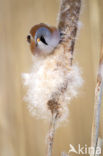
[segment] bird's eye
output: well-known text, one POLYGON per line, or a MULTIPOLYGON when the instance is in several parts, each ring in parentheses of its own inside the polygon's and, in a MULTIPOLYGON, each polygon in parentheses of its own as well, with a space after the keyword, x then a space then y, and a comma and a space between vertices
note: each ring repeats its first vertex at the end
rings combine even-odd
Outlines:
POLYGON ((42 35, 40 38, 40 41, 47 45, 48 45, 44 37, 42 35))
POLYGON ((27 37, 27 40, 30 44, 31 40, 31 36, 29 34, 27 37))

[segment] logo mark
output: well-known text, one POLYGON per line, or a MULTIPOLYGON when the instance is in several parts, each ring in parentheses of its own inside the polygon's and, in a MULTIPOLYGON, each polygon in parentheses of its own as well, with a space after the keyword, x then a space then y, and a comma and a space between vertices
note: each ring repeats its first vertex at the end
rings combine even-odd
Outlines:
POLYGON ((101 148, 99 147, 96 148, 96 152, 94 147, 89 147, 85 144, 86 145, 82 146, 79 144, 78 143, 77 149, 71 144, 70 143, 70 148, 68 152, 68 154, 71 153, 81 154, 85 155, 86 154, 90 154, 88 155, 94 154, 98 155, 101 154, 101 148))

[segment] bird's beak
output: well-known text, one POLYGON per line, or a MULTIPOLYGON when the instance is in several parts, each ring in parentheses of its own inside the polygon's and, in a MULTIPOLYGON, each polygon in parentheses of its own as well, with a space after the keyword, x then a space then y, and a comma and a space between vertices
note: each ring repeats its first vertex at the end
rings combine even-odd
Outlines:
POLYGON ((40 42, 40 38, 37 38, 37 42, 40 42))

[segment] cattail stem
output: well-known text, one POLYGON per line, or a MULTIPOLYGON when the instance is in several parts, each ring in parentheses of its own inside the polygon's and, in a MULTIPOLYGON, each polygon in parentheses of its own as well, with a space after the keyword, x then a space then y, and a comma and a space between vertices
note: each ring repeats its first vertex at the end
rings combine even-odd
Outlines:
POLYGON ((53 113, 52 116, 50 123, 49 131, 48 135, 47 146, 48 146, 47 149, 47 156, 52 156, 53 143, 55 131, 56 121, 57 114, 55 113, 53 113))
POLYGON ((95 148, 95 153, 90 156, 96 156, 96 149, 98 145, 99 129, 100 118, 101 104, 102 100, 103 88, 103 46, 102 44, 102 49, 101 51, 99 65, 97 78, 97 82, 95 92, 95 99, 94 110, 94 114, 92 128, 91 144, 91 146, 95 148))
POLYGON ((62 42, 64 45, 66 53, 67 51, 70 55, 69 60, 68 60, 70 65, 72 65, 73 55, 75 42, 78 26, 78 22, 80 13, 81 5, 81 0, 62 0, 61 3, 60 11, 59 16, 59 18, 58 27, 61 33, 62 42))
MULTIPOLYGON (((70 66, 72 65, 73 55, 74 48, 76 35, 77 34, 78 24, 79 17, 80 13, 81 4, 81 0, 61 0, 59 16, 58 25, 58 29, 60 30, 61 36, 61 43, 60 43, 64 48, 64 53, 67 52, 70 54, 68 61, 70 66)), ((56 122, 59 117, 59 112, 58 110, 59 106, 58 102, 54 102, 58 100, 52 99, 54 100, 49 101, 48 104, 50 110, 52 115, 52 118, 50 122, 49 134, 48 135, 48 140, 47 145, 48 143, 47 152, 47 156, 52 156, 53 141, 54 137, 55 130, 56 126, 56 122)))
MULTIPOLYGON (((102 139, 100 138, 98 138, 97 147, 101 148, 102 146, 102 139)), ((96 152, 95 156, 100 156, 99 152, 98 155, 96 152)))
MULTIPOLYGON (((95 95, 95 100, 94 111, 94 115, 92 129, 92 133, 91 146, 95 148, 95 152, 96 152, 96 148, 98 143, 99 129, 100 118, 101 104, 102 95, 103 89, 103 82, 99 85, 97 84, 95 92, 96 92, 95 95)), ((95 154, 93 155, 95 156, 95 154)))

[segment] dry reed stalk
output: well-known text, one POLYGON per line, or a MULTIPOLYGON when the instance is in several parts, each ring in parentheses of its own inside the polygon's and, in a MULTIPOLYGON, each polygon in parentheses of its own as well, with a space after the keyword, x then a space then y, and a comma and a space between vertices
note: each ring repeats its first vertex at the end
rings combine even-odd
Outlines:
POLYGON ((61 155, 62 156, 70 156, 68 155, 67 154, 63 152, 61 155))
MULTIPOLYGON (((58 25, 58 29, 60 30, 61 34, 61 41, 60 45, 63 46, 65 54, 66 53, 70 53, 68 61, 70 66, 72 65, 73 56, 75 41, 76 36, 78 27, 78 23, 80 12, 81 4, 81 0, 61 0, 59 16, 58 25)), ((59 108, 59 104, 57 100, 53 99, 48 102, 49 111, 50 110, 52 115, 50 123, 49 133, 48 134, 47 151, 47 156, 52 156, 52 152, 54 136, 55 131, 56 127, 56 122, 57 120, 60 116, 60 114, 58 110, 59 108)), ((65 89, 66 88, 62 89, 65 90, 65 89)))
MULTIPOLYGON (((102 140, 103 139, 99 138, 98 139, 97 147, 101 148, 102 146, 102 140)), ((101 154, 97 154, 94 156, 99 156, 101 154)))
POLYGON ((52 155, 53 141, 55 132, 56 118, 56 113, 53 113, 52 118, 50 122, 49 134, 48 138, 48 142, 47 147, 48 145, 47 151, 48 149, 47 153, 47 156, 51 156, 52 155))
POLYGON ((78 22, 80 13, 81 5, 81 0, 61 0, 61 5, 60 9, 59 18, 58 27, 61 33, 62 39, 62 43, 63 43, 65 48, 65 52, 68 52, 70 55, 70 59, 68 60, 70 65, 72 65, 73 55, 75 42, 78 26, 78 22))
POLYGON ((47 143, 47 156, 52 156, 52 152, 53 144, 54 137, 56 125, 56 120, 57 120, 59 116, 58 107, 59 109, 59 104, 54 100, 50 100, 48 103, 48 108, 51 112, 52 115, 50 120, 50 124, 48 136, 47 140, 48 138, 47 143))
POLYGON ((101 104, 102 100, 103 88, 103 44, 102 42, 102 47, 100 55, 99 67, 98 69, 97 82, 95 90, 95 99, 94 110, 94 114, 92 128, 91 144, 91 146, 95 148, 95 153, 92 155, 90 156, 95 156, 96 154, 96 149, 98 146, 99 129, 100 118, 101 104))

